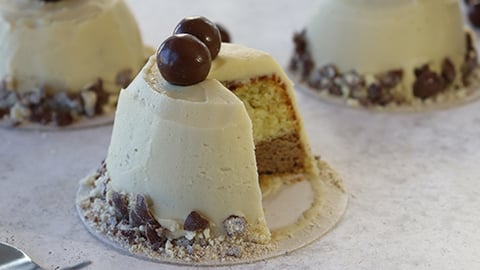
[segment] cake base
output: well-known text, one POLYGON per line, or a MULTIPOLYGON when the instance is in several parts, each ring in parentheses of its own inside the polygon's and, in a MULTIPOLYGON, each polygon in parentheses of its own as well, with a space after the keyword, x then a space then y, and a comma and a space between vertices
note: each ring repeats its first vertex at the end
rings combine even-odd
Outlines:
POLYGON ((390 103, 386 105, 371 105, 366 106, 362 104, 357 100, 352 98, 348 98, 331 94, 327 91, 320 92, 302 82, 298 75, 291 72, 289 75, 295 80, 295 88, 304 93, 325 102, 335 105, 380 112, 403 113, 420 112, 424 112, 449 109, 473 102, 480 98, 480 72, 478 69, 470 86, 464 88, 452 90, 448 90, 435 96, 425 100, 417 99, 408 104, 402 104, 390 103))
POLYGON ((243 243, 239 247, 242 252, 236 254, 221 244, 214 244, 202 250, 201 254, 195 254, 188 256, 173 252, 156 251, 144 243, 134 243, 128 244, 128 238, 121 239, 117 236, 103 232, 99 226, 91 219, 94 208, 93 204, 94 198, 90 195, 93 188, 91 184, 93 175, 81 181, 77 196, 76 205, 78 214, 90 233, 109 246, 127 254, 143 259, 164 263, 186 265, 209 266, 218 266, 253 263, 254 262, 288 254, 311 243, 329 232, 340 220, 347 207, 348 196, 343 186, 342 179, 326 162, 319 160, 318 164, 320 171, 320 177, 313 179, 292 180, 285 176, 280 179, 271 179, 284 183, 291 183, 275 189, 275 192, 270 192, 263 200, 268 225, 272 232, 272 242, 266 245, 247 242, 243 243))
POLYGON ((8 121, 0 121, 0 128, 30 131, 49 131, 70 130, 83 129, 109 125, 113 123, 115 115, 115 109, 113 106, 108 112, 92 117, 87 117, 83 116, 78 118, 71 124, 66 126, 44 125, 39 123, 29 122, 25 122, 18 125, 13 125, 8 121))
MULTIPOLYGON (((0 128, 9 128, 46 131, 46 130, 75 129, 89 128, 113 123, 119 93, 121 88, 126 88, 132 80, 136 70, 128 69, 124 69, 117 73, 114 84, 118 91, 111 93, 105 89, 104 80, 100 78, 86 84, 84 88, 79 90, 75 93, 68 93, 62 90, 56 90, 45 86, 30 92, 21 93, 16 90, 17 81, 13 78, 0 78, 0 128)), ((143 51, 143 57, 147 59, 156 51, 153 47, 145 45, 143 51)))

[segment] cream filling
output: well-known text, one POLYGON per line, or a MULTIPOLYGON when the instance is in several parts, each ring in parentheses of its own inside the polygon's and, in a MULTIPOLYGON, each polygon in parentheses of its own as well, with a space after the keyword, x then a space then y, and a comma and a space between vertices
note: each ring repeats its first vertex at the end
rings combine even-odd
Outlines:
POLYGON ((0 0, 0 60, 0 79, 7 78, 15 78, 17 82, 17 90, 21 92, 31 91, 47 85, 54 89, 76 92, 98 78, 103 78, 106 91, 115 92, 119 90, 115 83, 115 77, 118 72, 129 68, 134 72, 140 69, 145 60, 144 46, 135 19, 123 0, 71 0, 53 4, 46 4, 35 0, 0 0))

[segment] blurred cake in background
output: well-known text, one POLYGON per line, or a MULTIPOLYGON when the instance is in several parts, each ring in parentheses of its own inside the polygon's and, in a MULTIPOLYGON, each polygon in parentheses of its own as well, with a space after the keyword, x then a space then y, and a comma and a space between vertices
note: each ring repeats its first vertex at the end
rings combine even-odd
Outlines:
POLYGON ((15 125, 28 122, 61 126, 70 125, 82 116, 93 117, 114 109, 120 88, 126 87, 146 61, 146 51, 135 19, 123 0, 59 0, 55 1, 39 0, 0 0, 0 80, 0 119, 15 125))
POLYGON ((375 0, 318 0, 313 13, 304 30, 294 35, 295 49, 289 68, 307 89, 323 97, 334 97, 345 100, 349 105, 376 106, 410 106, 431 103, 441 103, 465 98, 473 89, 466 88, 477 80, 478 59, 472 34, 466 29, 458 1, 446 0, 391 1, 375 0))

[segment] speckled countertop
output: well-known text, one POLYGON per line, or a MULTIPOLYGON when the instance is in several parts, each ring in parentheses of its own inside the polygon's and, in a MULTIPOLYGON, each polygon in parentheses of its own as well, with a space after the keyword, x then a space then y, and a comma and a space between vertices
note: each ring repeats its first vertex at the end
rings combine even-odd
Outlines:
MULTIPOLYGON (((480 269, 480 129, 480 102, 471 103, 457 108, 434 112, 397 114, 377 113, 341 107, 320 102, 299 91, 298 98, 314 152, 323 156, 343 177, 349 192, 350 203, 342 222, 328 235, 311 245, 286 256, 250 265, 228 267, 238 269, 480 269)), ((87 260, 94 261, 88 269, 175 269, 186 268, 143 261, 120 253, 105 246, 88 233, 75 213, 74 202, 79 179, 95 169, 105 156, 110 137, 111 126, 72 131, 54 132, 19 131, 0 129, 0 239, 22 248, 37 262, 48 269, 55 269, 87 260)), ((155 46, 168 36, 178 20, 187 15, 202 14, 229 27, 235 41, 270 52, 282 64, 287 63, 292 47, 291 34, 302 27, 313 1, 252 1, 199 1, 187 0, 169 1, 147 0, 138 1, 128 0, 140 23, 146 43, 155 46)))

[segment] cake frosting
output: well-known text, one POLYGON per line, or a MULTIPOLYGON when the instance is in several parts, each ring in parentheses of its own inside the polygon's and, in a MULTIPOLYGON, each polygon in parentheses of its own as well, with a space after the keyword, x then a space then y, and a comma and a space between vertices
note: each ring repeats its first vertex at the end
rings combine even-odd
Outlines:
POLYGON ((416 99, 425 100, 449 89, 458 89, 470 84, 470 78, 477 63, 476 54, 470 37, 466 37, 464 22, 458 1, 454 0, 405 0, 393 1, 365 0, 361 1, 347 0, 334 1, 326 0, 319 0, 302 34, 297 37, 297 50, 290 68, 302 74, 303 81, 320 92, 325 89, 331 94, 382 105, 386 103, 411 103, 416 99), (435 77, 438 87, 424 86, 419 80, 421 72, 426 70, 430 72, 426 77, 435 77), (388 92, 390 100, 367 98, 376 92, 388 92), (389 80, 388 86, 381 89, 374 89, 369 85, 389 80), (339 77, 336 82, 326 82, 333 77, 339 77), (304 44, 298 48, 299 39, 303 39, 304 44), (309 54, 307 64, 303 50, 309 54), (347 82, 341 83, 342 79, 347 82))
POLYGON ((161 224, 166 219, 182 223, 192 210, 205 214, 213 225, 212 230, 215 235, 226 234, 222 223, 230 216, 235 215, 245 217, 250 226, 251 238, 264 243, 269 239, 269 232, 267 228, 261 203, 261 198, 255 161, 251 122, 241 101, 232 93, 215 80, 209 79, 193 86, 183 87, 174 86, 162 79, 153 56, 140 74, 126 90, 122 90, 120 98, 106 164, 114 190, 145 195, 151 200, 153 214, 161 224))
MULTIPOLYGON (((14 91, 19 98, 28 94, 44 91, 52 95, 58 92, 63 92, 70 96, 76 95, 100 79, 104 95, 110 96, 110 103, 114 103, 121 87, 126 86, 145 62, 145 48, 135 20, 124 0, 72 0, 47 3, 37 0, 0 0, 0 58, 0 78, 3 82, 2 87, 4 91, 14 91)), ((98 103, 99 96, 93 96, 83 95, 84 103, 98 103)), ((91 111, 85 114, 95 114, 91 111)))

